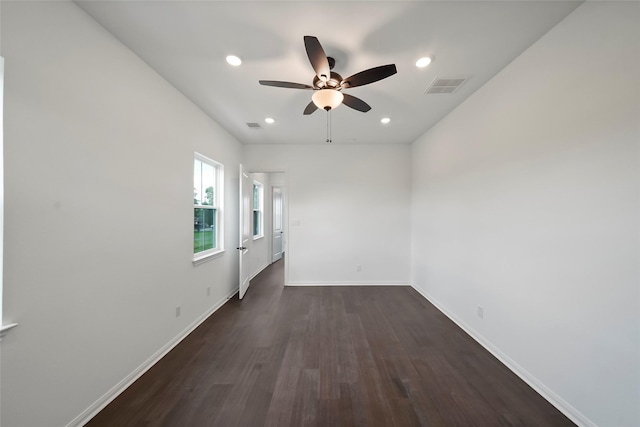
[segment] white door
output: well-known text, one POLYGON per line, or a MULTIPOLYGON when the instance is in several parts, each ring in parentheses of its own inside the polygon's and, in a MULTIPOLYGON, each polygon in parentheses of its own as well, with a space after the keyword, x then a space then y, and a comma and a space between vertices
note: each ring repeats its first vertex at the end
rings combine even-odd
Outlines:
POLYGON ((248 254, 251 242, 251 205, 252 185, 248 174, 243 169, 242 163, 240 164, 239 179, 239 247, 237 248, 239 253, 239 299, 243 298, 249 286, 249 259, 248 254))
POLYGON ((272 254, 272 262, 276 262, 282 258, 283 244, 283 202, 282 187, 272 187, 272 207, 273 213, 272 217, 273 225, 272 254))

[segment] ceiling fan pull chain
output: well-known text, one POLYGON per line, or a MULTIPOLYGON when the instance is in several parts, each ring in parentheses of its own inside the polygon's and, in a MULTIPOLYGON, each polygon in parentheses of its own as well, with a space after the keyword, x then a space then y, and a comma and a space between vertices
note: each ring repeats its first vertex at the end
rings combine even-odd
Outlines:
POLYGON ((332 115, 331 111, 329 112, 330 116, 330 141, 328 142, 332 143, 332 115))
POLYGON ((326 142, 330 143, 329 134, 329 111, 327 111, 327 118, 326 133, 327 137, 326 138, 326 142))

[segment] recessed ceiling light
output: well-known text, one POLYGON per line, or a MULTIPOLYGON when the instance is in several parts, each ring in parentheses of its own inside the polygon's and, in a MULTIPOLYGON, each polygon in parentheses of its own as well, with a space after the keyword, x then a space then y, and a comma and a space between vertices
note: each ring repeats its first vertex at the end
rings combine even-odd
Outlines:
POLYGON ((380 120, 382 124, 388 124, 391 120, 390 118, 386 117, 380 120))
POLYGON ((431 63, 431 58, 427 57, 424 57, 417 60, 416 65, 417 67, 422 68, 423 68, 427 66, 431 63))
POLYGON ((265 122, 269 124, 271 124, 275 123, 275 119, 271 118, 272 117, 267 117, 266 119, 265 117, 265 122))
POLYGON ((237 66, 241 65, 242 61, 241 60, 238 56, 232 55, 230 55, 226 57, 226 60, 229 64, 233 66, 237 66))

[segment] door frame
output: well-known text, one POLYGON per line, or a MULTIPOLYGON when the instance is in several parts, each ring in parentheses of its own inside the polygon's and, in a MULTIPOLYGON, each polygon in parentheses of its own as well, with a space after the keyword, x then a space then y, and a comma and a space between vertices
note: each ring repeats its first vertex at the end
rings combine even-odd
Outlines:
MULTIPOLYGON (((283 252, 285 253, 285 257, 288 258, 290 253, 289 245, 290 235, 289 206, 289 173, 287 168, 279 169, 248 168, 245 172, 249 174, 254 173, 260 173, 269 174, 280 173, 284 174, 284 185, 282 185, 284 198, 283 209, 283 227, 286 239, 283 244, 283 252)), ((289 279, 289 267, 290 263, 285 258, 284 278, 284 285, 288 287, 289 279)), ((269 233, 269 257, 270 261, 273 257, 272 238, 273 238, 272 233, 269 233)), ((269 183, 269 188, 273 187, 270 181, 269 183)), ((271 220, 270 228, 272 229, 272 222, 271 220)), ((272 192, 269 197, 272 197, 272 192)))

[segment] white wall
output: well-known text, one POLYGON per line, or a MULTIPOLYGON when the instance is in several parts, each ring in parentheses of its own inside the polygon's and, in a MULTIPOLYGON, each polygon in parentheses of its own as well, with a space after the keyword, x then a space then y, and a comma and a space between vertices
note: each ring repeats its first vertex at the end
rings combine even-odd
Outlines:
POLYGON ((289 223, 287 254, 288 284, 409 284, 410 157, 408 145, 353 145, 325 144, 301 146, 289 145, 245 145, 244 160, 249 170, 286 171, 288 184, 287 190, 289 223), (359 264, 362 271, 356 271, 359 264))
POLYGON ((620 427, 640 425, 639 205, 640 77, 640 7, 639 3, 586 2, 415 143, 412 150, 412 279, 417 287, 583 425, 620 427), (477 306, 484 307, 484 319, 477 317, 477 306))
POLYGON ((269 175, 272 188, 273 187, 285 187, 286 185, 286 174, 282 172, 270 172, 269 175))
POLYGON ((174 339, 237 289, 237 208, 238 168, 242 146, 76 6, 69 2, 2 2, 2 49, 5 60, 5 171, 6 175, 4 320, 20 322, 2 341, 2 426, 65 426, 174 339), (225 164, 226 254, 198 266, 192 266, 192 183, 194 150, 225 164), (176 319, 175 307, 181 305, 182 315, 176 319))

